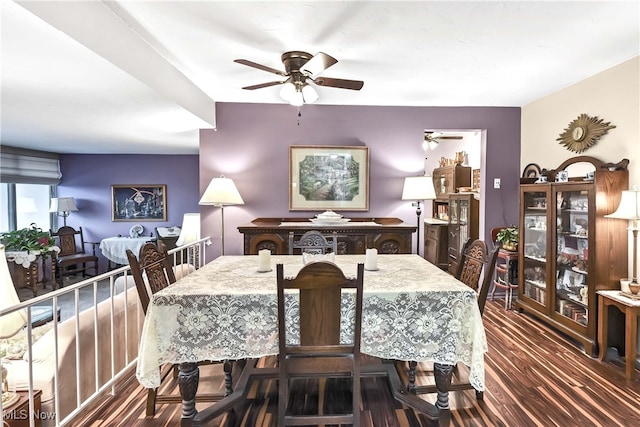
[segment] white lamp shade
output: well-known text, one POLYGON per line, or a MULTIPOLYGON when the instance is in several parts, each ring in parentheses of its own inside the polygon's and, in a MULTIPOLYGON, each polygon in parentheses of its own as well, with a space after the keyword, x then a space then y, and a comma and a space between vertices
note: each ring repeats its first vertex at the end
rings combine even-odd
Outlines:
POLYGON ((604 216, 609 218, 633 220, 640 220, 640 190, 634 189, 632 190, 622 191, 620 203, 616 211, 611 214, 604 216))
POLYGON ((212 205, 216 206, 233 205, 242 205, 244 202, 233 181, 229 178, 222 176, 221 177, 212 179, 199 202, 200 205, 212 205))
POLYGON ((434 200, 436 196, 432 178, 431 176, 416 176, 414 177, 407 177, 405 178, 402 196, 402 200, 434 200))
POLYGON ((64 197, 60 198, 51 198, 50 212, 65 212, 78 211, 73 197, 64 197))
POLYGON ((176 242, 176 246, 181 246, 189 244, 194 242, 200 239, 200 213, 185 213, 183 217, 183 221, 181 229, 180 234, 176 242))
MULTIPOLYGON (((4 245, 0 244, 0 310, 6 309, 20 303, 13 284, 7 264, 4 245)), ((27 319, 25 309, 12 312, 11 313, 0 317, 0 339, 8 338, 19 332, 26 323, 27 319)))

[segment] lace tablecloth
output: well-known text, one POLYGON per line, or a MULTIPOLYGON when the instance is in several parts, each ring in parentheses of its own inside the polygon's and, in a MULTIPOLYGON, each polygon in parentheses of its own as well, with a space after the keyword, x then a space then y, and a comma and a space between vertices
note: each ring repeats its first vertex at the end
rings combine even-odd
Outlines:
MULTIPOLYGON (((275 263, 283 263, 285 276, 295 276, 302 267, 302 255, 288 256, 271 256, 272 272, 257 273, 258 256, 222 256, 153 296, 146 315, 139 350, 137 377, 142 386, 151 388, 160 386, 159 366, 163 364, 215 360, 254 358, 278 354, 275 263)), ((484 390, 484 354, 488 349, 475 291, 417 255, 379 255, 378 260, 379 271, 365 271, 362 343, 361 350, 365 354, 386 359, 428 361, 449 364, 460 362, 470 366, 470 382, 479 391, 484 390)), ((355 276, 357 262, 364 263, 365 255, 341 255, 334 258, 347 276, 355 276)), ((298 308, 297 294, 289 294, 288 316, 296 317, 298 308)), ((343 294, 343 314, 353 310, 353 294, 343 294)), ((342 327, 346 337, 352 335, 353 318, 346 315, 342 327)), ((291 330, 288 335, 297 338, 297 331, 291 330)))
POLYGON ((130 238, 132 237, 112 237, 103 239, 99 246, 104 256, 110 261, 120 265, 128 265, 128 260, 126 254, 126 249, 130 249, 136 256, 138 256, 140 249, 144 244, 153 239, 147 235, 146 237, 130 238))

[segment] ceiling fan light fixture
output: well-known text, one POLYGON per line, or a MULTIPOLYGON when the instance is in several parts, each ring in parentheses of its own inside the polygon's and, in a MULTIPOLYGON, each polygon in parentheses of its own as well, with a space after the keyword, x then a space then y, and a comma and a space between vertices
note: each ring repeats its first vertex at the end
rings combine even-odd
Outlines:
POLYGON ((292 106, 296 106, 298 107, 303 105, 304 103, 304 99, 302 91, 295 91, 289 100, 289 102, 292 106))
POLYGON ((289 81, 288 81, 281 87, 280 94, 281 98, 288 102, 290 102, 296 91, 296 88, 293 82, 289 81))
POLYGON ((312 103, 318 100, 318 94, 316 90, 310 85, 309 84, 305 84, 302 89, 302 93, 304 100, 305 103, 312 103))

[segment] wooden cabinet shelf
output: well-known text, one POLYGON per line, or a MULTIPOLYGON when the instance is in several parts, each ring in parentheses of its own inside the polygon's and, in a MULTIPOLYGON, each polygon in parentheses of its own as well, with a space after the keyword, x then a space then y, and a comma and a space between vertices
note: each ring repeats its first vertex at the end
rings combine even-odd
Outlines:
MULTIPOLYGON (((595 178, 589 181, 576 177, 566 182, 520 184, 520 206, 519 279, 518 300, 515 306, 521 311, 527 311, 583 345, 585 353, 594 356, 596 351, 597 314, 596 291, 617 288, 619 278, 627 276, 627 222, 604 217, 617 209, 622 191, 628 189, 628 173, 626 169, 610 170, 596 161, 595 178)), ((571 159, 556 170, 561 170, 573 163, 571 159)))

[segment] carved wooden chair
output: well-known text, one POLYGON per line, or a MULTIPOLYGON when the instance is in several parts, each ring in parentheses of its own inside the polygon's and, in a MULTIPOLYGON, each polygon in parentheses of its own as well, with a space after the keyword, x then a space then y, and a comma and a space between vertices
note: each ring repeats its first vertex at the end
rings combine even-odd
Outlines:
POLYGON ((304 266, 295 278, 285 278, 282 264, 277 265, 279 349, 278 361, 279 365, 278 426, 310 424, 351 424, 360 427, 360 405, 361 399, 360 376, 361 357, 360 353, 364 264, 358 264, 356 278, 346 278, 340 268, 333 263, 325 261, 318 261, 304 266), (297 378, 323 378, 347 377, 352 379, 352 412, 347 414, 323 414, 322 408, 318 408, 319 415, 288 415, 286 411, 289 405, 289 380, 297 378), (355 326, 352 345, 341 345, 340 340, 341 308, 341 294, 343 289, 355 289, 355 326), (285 301, 285 290, 299 290, 299 313, 300 345, 287 344, 287 331, 292 329, 286 318, 285 301))
MULTIPOLYGON (((468 239, 465 243, 460 253, 459 262, 455 276, 459 280, 475 290, 478 294, 477 300, 480 313, 482 315, 493 277, 498 251, 501 247, 497 246, 489 253, 486 243, 482 239, 474 240, 468 239), (482 283, 479 282, 482 277, 482 283)), ((435 385, 415 386, 415 377, 417 362, 409 361, 408 386, 408 390, 413 393, 418 394, 434 393, 438 391, 435 385)), ((452 383, 449 388, 450 391, 473 389, 473 386, 467 381, 452 383)), ((483 392, 476 391, 476 396, 478 400, 483 400, 483 392)))
MULTIPOLYGON (((127 248, 126 253, 143 310, 146 314, 151 297, 157 292, 176 282, 176 277, 171 258, 167 253, 165 244, 160 242, 158 246, 152 243, 145 243, 140 250, 138 258, 127 248)), ((146 407, 146 416, 155 416, 157 403, 182 403, 181 395, 158 395, 158 389, 148 389, 146 407)), ((196 399, 200 402, 216 402, 231 393, 231 362, 225 361, 224 371, 225 375, 225 394, 199 394, 196 399)), ((161 368, 161 383, 173 372, 173 378, 177 377, 177 365, 173 365, 163 373, 161 368)), ((219 362, 202 361, 200 365, 219 362)))
POLYGON ((295 241, 294 231, 289 233, 289 255, 293 255, 295 250, 299 249, 301 253, 303 252, 315 254, 325 254, 329 249, 335 254, 337 254, 337 231, 332 232, 328 241, 327 237, 320 232, 315 230, 311 230, 304 233, 299 240, 295 241))
POLYGON ((56 270, 56 279, 59 285, 63 285, 62 278, 66 276, 82 273, 83 277, 98 275, 98 258, 96 255, 96 242, 84 242, 82 226, 77 230, 69 226, 63 226, 56 232, 50 229, 50 234, 57 242, 60 252, 55 256, 56 270), (87 252, 86 245, 91 245, 91 251, 87 252), (93 274, 88 274, 87 270, 93 270, 93 274))

